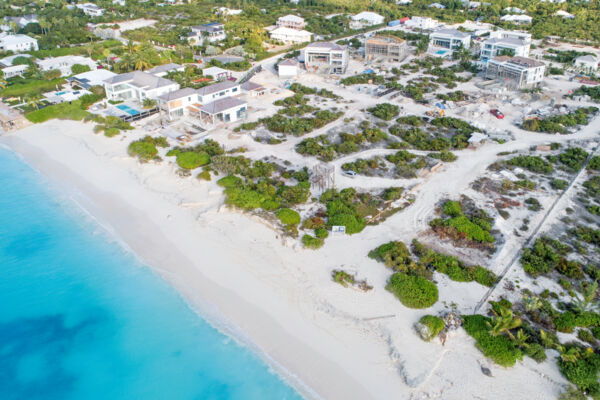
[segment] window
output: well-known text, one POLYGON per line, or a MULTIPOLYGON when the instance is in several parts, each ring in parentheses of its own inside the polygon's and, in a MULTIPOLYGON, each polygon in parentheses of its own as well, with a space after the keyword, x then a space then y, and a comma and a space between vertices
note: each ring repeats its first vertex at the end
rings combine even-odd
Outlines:
POLYGON ((237 86, 236 88, 234 88, 233 87, 232 92, 237 92, 237 88, 238 90, 237 86))

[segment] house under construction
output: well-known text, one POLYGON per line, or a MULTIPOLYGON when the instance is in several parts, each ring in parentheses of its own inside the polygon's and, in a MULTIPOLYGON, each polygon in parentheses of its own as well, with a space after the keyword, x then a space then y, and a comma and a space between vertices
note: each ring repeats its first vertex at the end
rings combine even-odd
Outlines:
POLYGON ((386 35, 375 35, 365 41, 365 57, 368 62, 377 60, 398 62, 405 58, 407 54, 407 47, 406 42, 402 39, 397 37, 386 35))
POLYGON ((545 71, 545 64, 533 59, 517 56, 513 57, 503 56, 499 56, 488 61, 485 73, 486 79, 493 79, 512 89, 517 89, 536 86, 544 79, 545 71))

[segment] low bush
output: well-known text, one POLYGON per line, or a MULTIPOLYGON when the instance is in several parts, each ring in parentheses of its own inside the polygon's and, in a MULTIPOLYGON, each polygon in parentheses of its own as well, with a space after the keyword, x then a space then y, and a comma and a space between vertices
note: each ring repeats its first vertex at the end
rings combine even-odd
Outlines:
POLYGON ((490 318, 480 315, 467 315, 463 317, 463 326, 466 332, 476 340, 476 347, 487 357, 500 366, 509 367, 513 366, 517 360, 522 360, 523 353, 508 337, 503 335, 493 336, 489 333, 488 323, 492 322, 490 318))
POLYGON ((577 386, 580 390, 587 391, 593 391, 600 395, 598 384, 600 365, 600 355, 593 352, 583 351, 583 354, 573 361, 559 358, 558 362, 559 370, 569 381, 577 386))
POLYGON ((287 208, 282 208, 276 212, 276 216, 278 217, 282 224, 287 225, 296 225, 300 223, 300 215, 297 211, 287 208))
POLYGON ((310 249, 318 249, 322 247, 324 243, 324 240, 310 235, 304 234, 301 240, 304 247, 310 249))
POLYGON ((388 103, 380 103, 373 107, 367 110, 376 117, 384 120, 389 121, 398 115, 399 111, 399 107, 396 105, 388 103))
POLYGON ((158 153, 157 146, 162 147, 166 147, 167 145, 165 137, 160 137, 154 138, 150 136, 145 136, 144 138, 134 141, 128 146, 128 153, 132 156, 137 157, 142 162, 147 162, 151 160, 156 158, 158 153))
POLYGON ((528 356, 534 360, 538 363, 540 363, 546 360, 547 356, 545 352, 545 350, 543 346, 539 344, 534 342, 535 343, 529 343, 525 346, 523 350, 527 356, 528 356))
POLYGON ((444 328, 445 324, 442 318, 436 316, 430 315, 426 315, 420 318, 419 323, 420 324, 426 327, 429 334, 426 339, 426 341, 429 341, 438 335, 444 328))
POLYGON ((205 153, 199 153, 191 151, 184 151, 178 153, 176 157, 176 161, 179 167, 189 170, 195 169, 208 164, 210 161, 210 156, 205 153))
POLYGON ((409 308, 421 309, 430 307, 436 303, 438 299, 438 289, 434 283, 420 276, 414 275, 410 275, 403 273, 394 273, 390 278, 388 283, 386 289, 392 293, 400 300, 402 304, 409 308))
POLYGON ((513 166, 520 167, 528 170, 532 172, 541 173, 545 174, 553 172, 553 168, 552 164, 537 156, 520 155, 510 159, 506 161, 506 164, 513 166))

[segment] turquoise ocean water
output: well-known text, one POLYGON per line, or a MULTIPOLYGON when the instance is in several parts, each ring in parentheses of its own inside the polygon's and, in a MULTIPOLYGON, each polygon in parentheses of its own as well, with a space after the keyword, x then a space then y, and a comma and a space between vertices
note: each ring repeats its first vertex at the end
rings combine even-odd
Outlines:
POLYGON ((299 394, 279 378, 256 354, 215 329, 190 309, 176 291, 117 243, 69 199, 59 194, 36 172, 7 150, 0 148, 0 399, 79 399, 300 399, 299 394))

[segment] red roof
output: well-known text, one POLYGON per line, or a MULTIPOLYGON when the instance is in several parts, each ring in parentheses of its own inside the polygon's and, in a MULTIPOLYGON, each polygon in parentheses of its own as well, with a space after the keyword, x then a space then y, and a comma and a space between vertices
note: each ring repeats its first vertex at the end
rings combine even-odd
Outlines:
POLYGON ((405 18, 401 18, 400 21, 399 19, 400 23, 404 23, 409 20, 411 19, 408 17, 403 17, 405 18))

